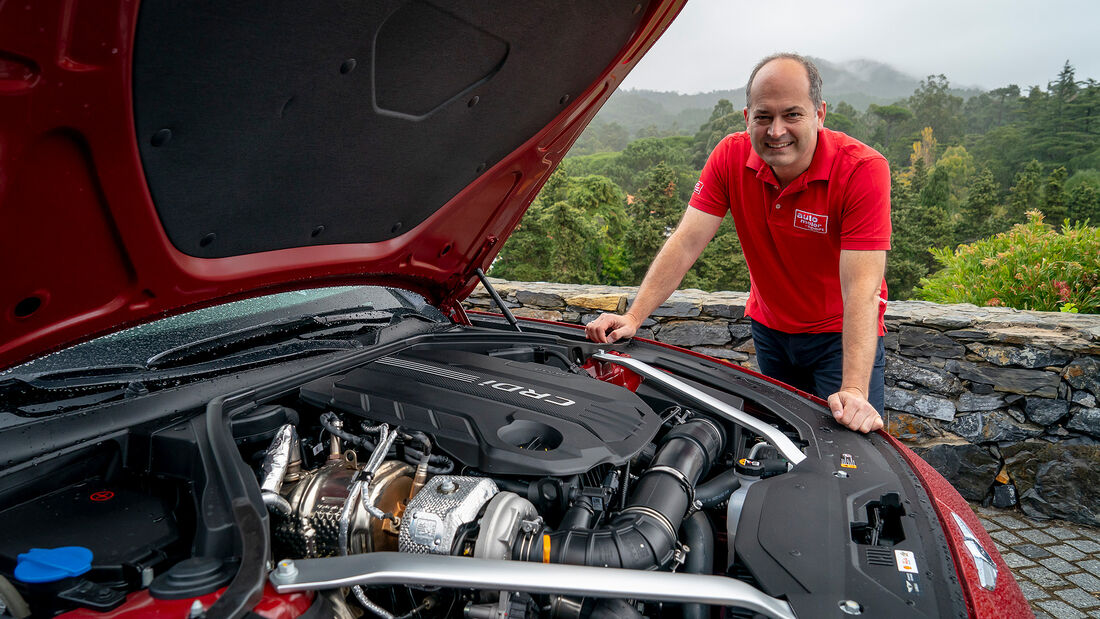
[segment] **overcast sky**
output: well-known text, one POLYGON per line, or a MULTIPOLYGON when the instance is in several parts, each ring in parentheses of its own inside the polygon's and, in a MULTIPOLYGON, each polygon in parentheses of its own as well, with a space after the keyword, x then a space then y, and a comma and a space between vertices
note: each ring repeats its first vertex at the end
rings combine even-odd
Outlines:
POLYGON ((622 87, 695 93, 743 86, 756 60, 775 51, 792 51, 836 62, 864 58, 882 61, 918 78, 943 72, 953 85, 995 88, 1009 84, 1044 86, 1055 77, 1067 58, 1075 66, 1077 79, 1100 78, 1100 0, 723 0, 690 0, 677 19, 623 83, 622 87))

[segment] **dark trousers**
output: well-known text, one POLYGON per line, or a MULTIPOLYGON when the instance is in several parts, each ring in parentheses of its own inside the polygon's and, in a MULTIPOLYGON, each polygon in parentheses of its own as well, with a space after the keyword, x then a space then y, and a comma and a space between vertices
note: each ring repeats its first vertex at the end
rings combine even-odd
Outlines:
MULTIPOLYGON (((753 320, 751 330, 758 364, 763 374, 825 399, 839 390, 842 381, 843 359, 842 337, 840 333, 823 333, 793 334, 771 329, 753 320)), ((884 411, 884 338, 880 336, 869 386, 868 400, 881 415, 884 411)))

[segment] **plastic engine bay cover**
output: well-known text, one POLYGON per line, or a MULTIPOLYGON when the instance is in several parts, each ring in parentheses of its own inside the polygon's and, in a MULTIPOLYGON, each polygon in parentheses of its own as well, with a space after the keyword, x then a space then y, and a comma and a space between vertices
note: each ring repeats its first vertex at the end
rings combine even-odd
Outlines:
POLYGON ((506 474, 561 475, 582 473, 601 463, 620 465, 639 452, 656 434, 661 424, 659 416, 632 391, 580 374, 573 374, 546 365, 509 360, 453 350, 403 354, 382 358, 348 373, 316 380, 301 387, 301 397, 310 403, 429 434, 438 445, 465 465, 492 473, 506 474))

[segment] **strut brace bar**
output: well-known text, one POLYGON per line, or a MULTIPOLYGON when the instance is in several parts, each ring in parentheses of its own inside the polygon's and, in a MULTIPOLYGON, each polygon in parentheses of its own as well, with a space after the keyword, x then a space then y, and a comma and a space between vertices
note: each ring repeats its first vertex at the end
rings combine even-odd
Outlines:
POLYGON ((793 466, 803 461, 806 457, 790 439, 776 428, 737 408, 725 403, 663 371, 637 359, 600 352, 591 356, 594 359, 623 366, 656 383, 656 387, 672 394, 686 398, 701 407, 732 422, 748 428, 762 436, 780 452, 793 466))
POLYGON ((747 609, 777 619, 797 619, 788 603, 770 596, 739 580, 721 576, 663 572, 436 555, 424 555, 390 552, 376 552, 348 556, 282 561, 269 577, 278 593, 329 589, 354 586, 410 585, 517 591, 605 598, 634 599, 729 606, 747 609))

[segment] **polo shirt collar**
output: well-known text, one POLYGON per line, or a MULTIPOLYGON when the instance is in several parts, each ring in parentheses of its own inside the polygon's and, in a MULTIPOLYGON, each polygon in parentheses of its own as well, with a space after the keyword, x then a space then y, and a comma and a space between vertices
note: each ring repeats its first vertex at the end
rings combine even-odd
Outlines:
MULTIPOLYGON (((825 181, 829 179, 833 161, 838 149, 833 132, 827 129, 819 130, 815 152, 808 169, 790 183, 788 189, 796 191, 804 189, 809 182, 820 180, 825 181)), ((757 179, 775 186, 780 184, 773 171, 763 160, 750 145, 749 154, 746 160, 746 167, 755 171, 757 179)))

